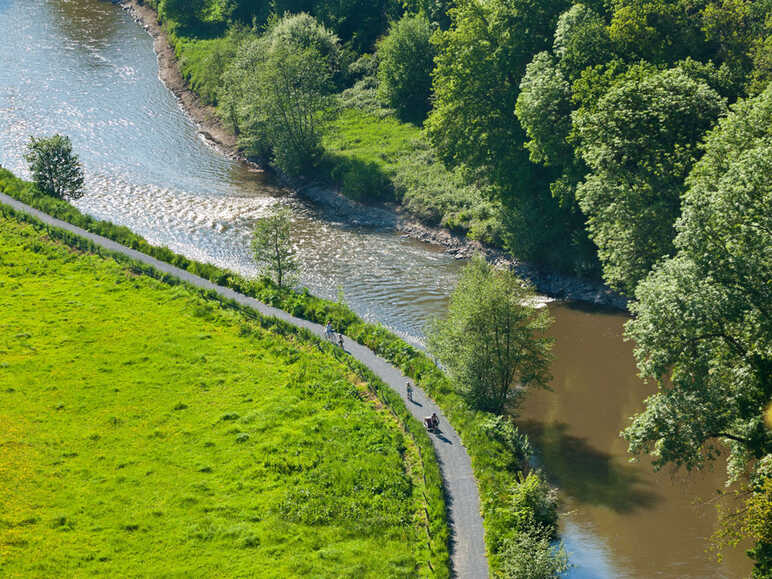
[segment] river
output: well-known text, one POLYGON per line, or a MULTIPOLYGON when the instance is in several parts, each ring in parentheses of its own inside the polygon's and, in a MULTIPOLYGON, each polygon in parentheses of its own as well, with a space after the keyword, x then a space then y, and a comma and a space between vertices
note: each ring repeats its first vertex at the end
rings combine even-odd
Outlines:
MULTIPOLYGON (((100 0, 0 0, 0 165, 28 177, 23 152, 30 135, 68 134, 86 169, 86 195, 76 203, 85 213, 125 225, 155 244, 165 245, 177 252, 249 275, 256 274, 248 249, 251 227, 276 203, 292 208, 294 241, 302 264, 300 282, 318 295, 335 299, 341 292, 347 304, 366 319, 379 322, 420 346, 425 322, 443 312, 462 264, 437 248, 403 238, 391 230, 366 229, 328 221, 313 208, 265 180, 263 175, 210 149, 157 76, 157 64, 149 35, 118 7, 100 0)), ((552 332, 556 339, 553 390, 530 396, 519 419, 536 443, 545 471, 564 493, 563 536, 573 564, 568 577, 740 577, 751 568, 740 549, 730 552, 720 565, 705 552, 716 523, 714 506, 692 504, 698 498, 708 499, 723 480, 723 466, 700 476, 653 474, 648 463, 629 465, 618 433, 653 388, 636 379, 631 346, 621 341, 623 315, 556 303, 549 304, 556 321, 552 332)))

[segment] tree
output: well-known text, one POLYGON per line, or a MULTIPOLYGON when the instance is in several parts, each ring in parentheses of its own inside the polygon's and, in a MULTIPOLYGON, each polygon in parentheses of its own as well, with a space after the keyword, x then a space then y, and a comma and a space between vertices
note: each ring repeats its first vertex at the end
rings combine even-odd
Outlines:
POLYGON ((56 134, 50 137, 38 139, 31 137, 27 147, 27 152, 24 157, 28 161, 34 182, 40 192, 57 198, 71 200, 79 199, 83 196, 84 176, 83 170, 77 156, 72 152, 72 145, 69 137, 56 134))
POLYGON ((254 231, 251 245, 255 259, 261 266, 263 272, 271 275, 278 286, 282 287, 299 268, 291 238, 291 214, 288 208, 282 207, 273 210, 269 216, 258 221, 254 231))
POLYGON ((555 31, 553 49, 561 68, 570 79, 574 80, 585 68, 607 62, 612 57, 611 46, 605 22, 601 16, 583 4, 579 3, 574 5, 560 16, 555 31))
POLYGON ((525 144, 530 153, 530 157, 533 162, 548 165, 568 164, 573 157, 573 150, 566 140, 571 130, 571 90, 570 85, 550 54, 546 52, 541 52, 535 56, 532 62, 527 65, 526 72, 520 84, 520 92, 516 104, 516 113, 529 139, 525 144))
POLYGON ((336 31, 339 36, 358 53, 371 51, 377 40, 386 30, 390 21, 399 19, 402 13, 402 3, 397 0, 315 0, 313 10, 313 15, 327 26, 336 31))
POLYGON ((437 24, 442 30, 447 29, 450 23, 449 11, 454 3, 454 0, 403 0, 403 3, 408 13, 423 13, 433 24, 437 24))
POLYGON ((684 180, 699 157, 698 142, 725 109, 725 101, 705 83, 694 80, 678 67, 656 73, 644 66, 633 68, 622 76, 594 106, 580 108, 573 116, 578 152, 591 171, 575 192, 586 218, 590 236, 597 246, 606 282, 616 289, 631 295, 638 281, 645 277, 654 263, 673 251, 674 223, 680 212, 681 197, 685 189, 684 180))
POLYGON ((316 164, 321 156, 321 122, 332 105, 333 76, 339 63, 340 49, 337 38, 306 13, 278 19, 261 38, 245 40, 224 75, 220 111, 224 118, 240 131, 239 143, 249 156, 269 159, 281 170, 290 175, 302 174, 316 164))
POLYGON ((520 82, 527 64, 534 54, 549 47, 558 15, 571 4, 569 0, 544 2, 535 0, 459 0, 455 8, 451 10, 452 22, 450 29, 438 35, 438 53, 434 75, 435 104, 427 123, 428 134, 440 157, 447 166, 465 165, 484 172, 492 182, 514 190, 528 190, 532 188, 532 167, 522 146, 524 134, 514 113, 520 82))
POLYGON ((613 14, 609 28, 609 35, 617 53, 624 56, 630 63, 640 59, 659 64, 670 64, 690 56, 699 60, 706 60, 709 56, 708 46, 705 40, 697 10, 706 4, 706 0, 615 0, 613 14))
POLYGON ((635 354, 642 377, 656 380, 660 390, 645 401, 646 407, 623 433, 635 455, 646 451, 653 455, 656 468, 668 463, 696 468, 719 456, 719 441, 729 448, 728 474, 731 481, 745 472, 760 472, 759 466, 772 459, 772 431, 763 419, 772 398, 772 211, 772 85, 761 96, 737 104, 730 113, 707 138, 705 155, 690 174, 683 213, 677 224, 676 255, 662 263, 638 286, 633 312, 637 316, 626 326, 626 336, 636 342, 635 354))
POLYGON ((474 407, 482 410, 500 413, 507 407, 516 408, 526 389, 532 387, 548 387, 551 340, 543 334, 552 322, 547 310, 533 307, 534 292, 511 272, 494 269, 478 256, 466 266, 450 299, 448 318, 431 324, 429 334, 429 349, 448 370, 452 378, 474 407))
POLYGON ((491 185, 490 191, 502 203, 505 227, 502 237, 506 248, 518 257, 559 269, 574 271, 593 261, 593 249, 586 240, 583 217, 570 205, 564 205, 551 195, 548 184, 556 177, 555 172, 533 164, 524 145, 526 136, 515 113, 521 80, 532 57, 552 45, 554 29, 559 15, 572 4, 569 0, 538 1, 534 0, 459 0, 451 11, 452 25, 448 30, 437 34, 438 52, 434 74, 434 107, 425 124, 430 141, 446 166, 459 167, 491 185))
POLYGON ((389 34, 379 42, 377 52, 379 60, 378 76, 380 97, 391 107, 396 110, 399 117, 404 120, 421 123, 430 109, 431 79, 435 49, 431 42, 432 28, 428 20, 423 14, 412 16, 405 16, 390 27, 389 34))

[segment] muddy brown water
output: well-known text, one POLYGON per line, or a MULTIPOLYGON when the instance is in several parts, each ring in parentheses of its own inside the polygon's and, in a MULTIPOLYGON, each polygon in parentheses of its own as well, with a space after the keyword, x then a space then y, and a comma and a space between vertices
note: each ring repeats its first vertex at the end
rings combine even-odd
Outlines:
MULTIPOLYGON (((76 205, 89 214, 130 227, 155 244, 253 276, 256 271, 248 250, 251 227, 275 203, 285 204, 293 209, 295 241, 302 264, 300 282, 321 296, 335 299, 341 292, 346 302, 365 319, 380 322, 420 346, 425 322, 443 312, 461 264, 440 250, 399 236, 390 230, 364 229, 324 220, 315 210, 264 180, 262 175, 211 150, 159 79, 151 38, 118 7, 102 0, 0 0, 0 165, 28 177, 23 154, 27 138, 59 132, 69 135, 86 168, 87 194, 76 205)), ((564 498, 563 535, 575 567, 567 574, 572 577, 741 577, 750 569, 739 549, 718 564, 704 552, 716 524, 713 506, 693 506, 694 498, 709 498, 722 481, 722 469, 697 477, 652 473, 648 464, 629 465, 618 432, 652 389, 636 378, 630 345, 621 342, 622 315, 551 304, 555 324, 554 392, 537 393, 529 399, 519 419, 539 449, 544 468, 562 490, 564 498)))

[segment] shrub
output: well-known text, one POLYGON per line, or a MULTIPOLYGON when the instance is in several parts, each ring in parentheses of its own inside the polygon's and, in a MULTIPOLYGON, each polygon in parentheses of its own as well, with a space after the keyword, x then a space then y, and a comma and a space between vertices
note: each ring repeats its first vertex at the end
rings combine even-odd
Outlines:
POLYGON ((431 75, 436 51, 430 40, 432 33, 431 25, 423 13, 413 16, 405 16, 391 27, 387 36, 378 43, 377 53, 379 58, 378 76, 380 83, 379 91, 382 99, 394 110, 401 119, 419 123, 424 120, 430 108, 430 99, 432 83, 431 75))
POLYGON ((333 176, 339 176, 342 192, 349 198, 360 201, 377 199, 386 200, 393 198, 393 188, 390 180, 378 165, 372 162, 366 162, 348 158, 332 171, 333 176))
POLYGON ((553 579, 568 569, 567 556, 562 544, 555 547, 551 547, 549 532, 531 531, 516 534, 516 536, 505 541, 500 557, 503 576, 514 579, 553 579))

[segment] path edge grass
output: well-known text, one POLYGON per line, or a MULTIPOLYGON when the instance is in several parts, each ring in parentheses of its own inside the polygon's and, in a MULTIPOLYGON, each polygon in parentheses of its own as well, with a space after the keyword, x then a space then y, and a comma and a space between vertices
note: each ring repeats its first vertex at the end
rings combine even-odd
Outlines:
MULTIPOLYGON (((427 535, 426 548, 429 554, 425 561, 435 577, 450 577, 449 531, 447 519, 446 500, 442 476, 434 449, 426 430, 409 412, 403 400, 366 366, 306 329, 297 327, 280 319, 263 315, 249 307, 224 297, 212 290, 202 289, 118 252, 112 251, 74 233, 44 223, 35 217, 0 202, 0 215, 29 225, 73 249, 111 259, 125 267, 134 274, 149 276, 170 286, 181 285, 205 299, 217 302, 222 307, 236 311, 262 328, 283 337, 294 336, 340 362, 362 381, 368 390, 390 413, 401 429, 412 441, 417 451, 421 466, 423 506, 425 521, 424 525, 427 535)), ((4 171, 0 168, 0 181, 4 171)), ((0 191, 5 192, 0 183, 0 191)))
MULTIPOLYGON (((15 177, 10 171, 0 168, 0 191, 47 214, 122 244, 272 306, 304 319, 321 324, 330 321, 335 328, 397 366, 436 402, 459 434, 470 457, 480 496, 489 566, 494 575, 499 568, 497 554, 513 516, 512 492, 519 483, 519 475, 526 465, 513 469, 510 454, 503 442, 489 435, 483 424, 494 415, 473 409, 455 389, 448 378, 425 353, 407 343, 381 325, 365 322, 344 304, 321 299, 306 290, 298 291, 278 287, 267 279, 248 279, 234 272, 186 258, 165 247, 154 246, 128 228, 92 218, 65 201, 41 195, 32 184, 15 177)), ((407 413, 401 398, 384 386, 384 394, 407 413)), ((141 268, 150 268, 142 264, 137 264, 141 268)))

